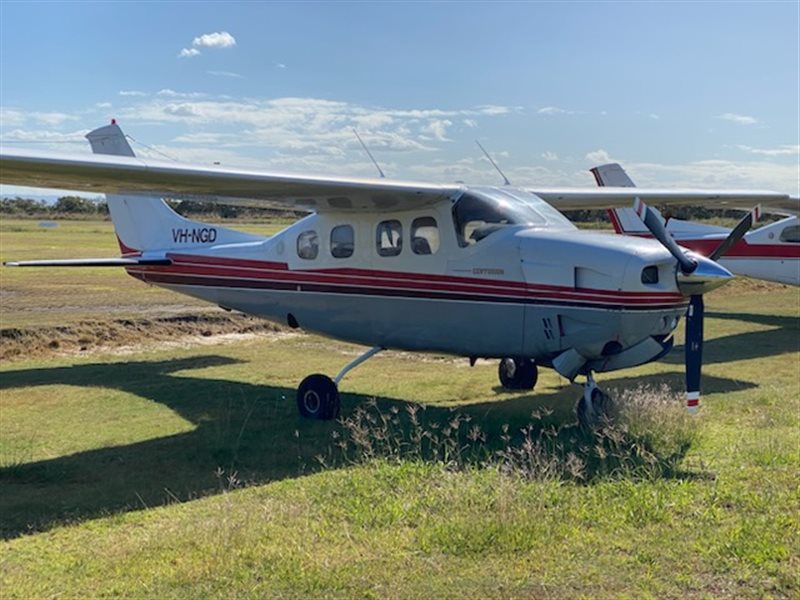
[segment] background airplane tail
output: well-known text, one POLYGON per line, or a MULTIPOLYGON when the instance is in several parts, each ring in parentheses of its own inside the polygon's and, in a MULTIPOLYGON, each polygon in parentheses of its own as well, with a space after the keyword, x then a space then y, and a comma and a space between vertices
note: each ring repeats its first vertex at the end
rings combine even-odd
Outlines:
MULTIPOLYGON (((191 220, 180 216, 161 198, 132 195, 107 194, 106 197, 111 217, 123 256, 137 255, 149 251, 188 249, 220 244, 260 241, 266 238, 191 220)), ((109 125, 97 128, 86 135, 94 154, 100 154, 134 157, 134 152, 120 127, 114 121, 109 125)))

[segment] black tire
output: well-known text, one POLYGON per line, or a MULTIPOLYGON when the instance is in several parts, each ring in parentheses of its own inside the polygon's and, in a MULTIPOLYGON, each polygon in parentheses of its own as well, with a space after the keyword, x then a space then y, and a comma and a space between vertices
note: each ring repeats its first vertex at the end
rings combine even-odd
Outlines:
POLYGON ((534 388, 538 379, 538 369, 535 363, 529 359, 525 358, 505 358, 500 360, 498 370, 498 374, 501 385, 506 389, 511 390, 530 390, 534 388))
POLYGON ((616 414, 615 405, 612 398, 599 388, 595 388, 592 392, 592 405, 595 417, 597 422, 610 421, 614 420, 616 414))
POLYGON ((593 428, 595 421, 595 416, 589 406, 584 394, 582 394, 578 400, 575 409, 578 423, 581 429, 588 431, 593 428))
POLYGON ((318 420, 331 420, 339 417, 340 407, 340 399, 336 384, 326 375, 314 374, 305 378, 298 387, 297 396, 297 404, 299 412, 303 417, 318 420))
POLYGON ((599 388, 593 388, 591 395, 591 407, 587 406, 587 401, 583 393, 576 404, 576 415, 580 427, 586 430, 590 430, 603 423, 614 419, 615 415, 615 406, 611 397, 599 388))

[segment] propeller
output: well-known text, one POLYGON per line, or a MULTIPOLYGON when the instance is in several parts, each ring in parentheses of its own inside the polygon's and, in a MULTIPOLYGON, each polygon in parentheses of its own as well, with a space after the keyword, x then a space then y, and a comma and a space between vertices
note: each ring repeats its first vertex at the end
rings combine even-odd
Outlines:
MULTIPOLYGON (((699 408, 702 362, 704 305, 703 294, 725 283, 733 277, 731 273, 725 269, 712 258, 708 258, 683 250, 668 233, 662 221, 654 211, 637 197, 634 203, 634 210, 654 237, 671 253, 678 263, 677 284, 681 293, 690 298, 685 321, 685 356, 686 402, 688 411, 695 414, 699 408)), ((747 229, 742 225, 744 218, 731 234, 714 252, 712 256, 719 256, 743 236, 747 229)))
POLYGON ((741 219, 726 238, 709 256, 710 259, 716 261, 728 251, 735 244, 740 241, 758 219, 761 212, 761 205, 757 205, 741 219))
POLYGON ((654 237, 670 252, 677 261, 681 271, 687 275, 693 273, 697 268, 698 262, 687 255, 678 245, 672 237, 666 230, 664 224, 656 213, 645 203, 641 199, 637 197, 634 202, 634 210, 654 237))

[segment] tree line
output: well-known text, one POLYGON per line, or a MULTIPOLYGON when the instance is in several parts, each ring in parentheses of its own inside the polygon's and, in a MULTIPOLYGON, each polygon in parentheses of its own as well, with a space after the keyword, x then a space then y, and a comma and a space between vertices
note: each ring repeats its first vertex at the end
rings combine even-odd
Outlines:
MULTIPOLYGON (((93 199, 77 196, 62 196, 52 203, 42 200, 19 197, 0 199, 0 215, 35 218, 109 218, 108 204, 104 198, 93 199)), ((182 200, 167 200, 168 204, 178 213, 188 218, 215 219, 267 220, 276 218, 287 219, 298 218, 306 213, 265 208, 234 206, 209 202, 182 200)), ((716 209, 699 206, 679 206, 661 210, 670 217, 687 220, 703 220, 717 218, 737 219, 742 215, 742 211, 716 209)), ((587 223, 607 220, 606 210, 576 210, 563 212, 567 218, 574 222, 587 223)))
MULTIPOLYGON (((108 204, 104 198, 93 199, 77 196, 61 196, 54 202, 17 196, 12 198, 6 197, 0 199, 0 215, 28 218, 71 218, 75 219, 96 218, 109 218, 108 204)), ((168 204, 178 213, 186 217, 212 219, 252 219, 293 218, 306 214, 292 211, 253 207, 232 206, 207 202, 183 200, 167 200, 168 204)))

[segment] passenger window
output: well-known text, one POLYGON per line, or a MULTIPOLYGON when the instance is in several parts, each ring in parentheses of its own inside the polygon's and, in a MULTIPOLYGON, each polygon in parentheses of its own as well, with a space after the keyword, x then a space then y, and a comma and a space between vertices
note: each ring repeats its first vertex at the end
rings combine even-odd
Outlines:
POLYGON ((800 225, 795 225, 791 226, 788 226, 783 229, 779 237, 780 241, 790 243, 800 243, 800 225))
POLYGON ((316 231, 310 230, 312 231, 305 231, 298 236, 297 243, 297 253, 300 258, 309 260, 314 259, 318 256, 319 246, 318 236, 316 231))
POLYGON ((336 258, 347 258, 353 255, 354 249, 354 231, 352 226, 348 225, 341 225, 333 228, 330 235, 330 248, 332 256, 336 258))
POLYGON ((431 217, 421 217, 414 220, 411 227, 411 247, 414 254, 421 255, 429 255, 434 254, 438 251, 439 245, 439 236, 438 227, 435 219, 431 217))
POLYGON ((376 231, 376 241, 377 251, 380 256, 387 257, 399 255, 402 249, 402 226, 399 220, 387 220, 378 224, 376 231))

